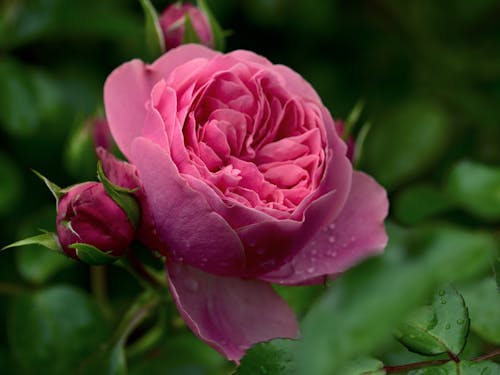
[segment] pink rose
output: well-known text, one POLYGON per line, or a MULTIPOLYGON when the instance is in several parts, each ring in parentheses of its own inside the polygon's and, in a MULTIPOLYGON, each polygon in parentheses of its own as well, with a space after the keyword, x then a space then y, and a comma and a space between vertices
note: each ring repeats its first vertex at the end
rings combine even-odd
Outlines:
POLYGON ((190 4, 186 4, 174 3, 167 7, 161 15, 159 21, 164 35, 166 51, 182 44, 186 26, 185 20, 186 14, 188 14, 193 28, 202 44, 213 48, 213 35, 207 16, 198 8, 190 4))
POLYGON ((108 252, 114 256, 120 256, 127 250, 134 237, 135 230, 124 211, 107 194, 102 183, 94 182, 86 182, 71 187, 68 193, 62 196, 58 203, 56 225, 58 238, 64 252, 72 258, 78 259, 76 250, 69 246, 76 243, 82 243, 93 246, 104 252, 108 252))
POLYGON ((138 60, 123 64, 108 77, 104 90, 106 112, 112 134, 123 153, 137 169, 151 214, 155 235, 161 244, 159 249, 165 256, 169 286, 180 313, 194 332, 228 358, 237 361, 252 344, 278 337, 298 337, 298 328, 293 312, 273 290, 270 283, 296 285, 322 282, 325 276, 339 274, 363 259, 383 250, 387 240, 383 222, 389 208, 386 193, 372 178, 361 172, 355 171, 346 155, 347 147, 338 134, 331 116, 314 90, 300 75, 283 65, 274 65, 263 57, 242 49, 223 55, 200 45, 184 45, 168 52, 149 66, 138 60))

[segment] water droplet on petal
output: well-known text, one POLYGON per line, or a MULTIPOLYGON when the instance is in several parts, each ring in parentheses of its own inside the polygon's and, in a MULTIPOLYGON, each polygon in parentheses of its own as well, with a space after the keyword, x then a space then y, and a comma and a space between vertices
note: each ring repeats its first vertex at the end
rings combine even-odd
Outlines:
POLYGON ((335 228, 335 223, 331 223, 328 227, 330 230, 334 230, 335 228))
POLYGON ((307 272, 311 274, 315 272, 315 268, 313 267, 311 267, 307 269, 307 272))
POLYGON ((311 251, 311 255, 317 255, 317 251, 318 253, 317 249, 312 249, 311 251))
POLYGON ((334 236, 329 236, 328 241, 329 243, 333 244, 335 241, 336 240, 334 236))
POLYGON ((192 292, 196 292, 198 290, 199 286, 199 284, 197 280, 192 278, 186 278, 184 282, 187 289, 192 292))
POLYGON ((263 255, 266 253, 266 248, 261 247, 257 249, 256 252, 257 254, 262 256, 263 255))

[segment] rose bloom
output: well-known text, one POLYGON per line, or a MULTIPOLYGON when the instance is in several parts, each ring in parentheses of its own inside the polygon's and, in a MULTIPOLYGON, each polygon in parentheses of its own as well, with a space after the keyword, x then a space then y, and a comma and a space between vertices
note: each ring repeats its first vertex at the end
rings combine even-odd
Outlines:
POLYGON ((106 113, 112 134, 123 153, 136 168, 144 191, 146 209, 150 212, 152 229, 150 235, 158 241, 158 251, 165 255, 168 284, 179 311, 190 328, 200 337, 228 358, 237 362, 252 344, 278 337, 293 338, 298 337, 298 326, 292 310, 274 291, 271 284, 298 285, 321 283, 325 277, 338 274, 385 247, 387 240, 383 222, 389 208, 386 193, 369 175, 354 170, 346 153, 347 147, 338 134, 334 122, 315 91, 300 75, 283 65, 274 65, 263 57, 243 50, 222 54, 199 45, 185 45, 169 51, 149 66, 136 59, 119 66, 107 79, 104 90, 106 113))
POLYGON ((213 47, 213 34, 207 17, 202 11, 192 4, 187 4, 173 3, 166 8, 160 16, 159 21, 164 37, 166 50, 174 48, 182 44, 186 27, 185 22, 185 16, 189 15, 190 20, 194 30, 199 38, 200 43, 209 47, 213 47))

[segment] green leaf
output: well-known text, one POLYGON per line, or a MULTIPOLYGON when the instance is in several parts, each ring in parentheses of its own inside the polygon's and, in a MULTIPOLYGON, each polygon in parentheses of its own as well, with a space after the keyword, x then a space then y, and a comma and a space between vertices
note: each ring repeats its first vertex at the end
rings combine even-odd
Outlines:
MULTIPOLYGON (((62 270, 75 264, 75 261, 65 256, 61 256, 62 253, 49 250, 44 247, 36 244, 21 247, 15 251, 15 255, 17 270, 23 278, 32 283, 40 284, 48 280, 62 270)), ((35 232, 40 228, 55 230, 55 214, 53 204, 40 210, 23 223, 18 233, 18 238, 23 238, 35 232)))
POLYGON ((108 195, 112 198, 115 203, 121 207, 134 227, 136 227, 139 222, 140 218, 140 208, 136 200, 132 195, 137 189, 132 189, 124 188, 114 184, 106 177, 102 167, 102 165, 99 161, 97 171, 98 178, 102 183, 108 195))
POLYGON ((93 246, 83 243, 74 243, 68 247, 76 249, 76 253, 79 259, 85 263, 91 265, 103 265, 110 264, 118 260, 120 258, 115 256, 110 255, 110 252, 104 252, 93 246))
POLYGON ((339 368, 358 357, 367 355, 389 339, 388 334, 412 310, 426 301, 430 293, 443 283, 462 280, 481 274, 490 267, 490 262, 496 248, 495 241, 487 234, 471 232, 456 228, 435 225, 431 228, 407 234, 395 232, 392 226, 388 226, 390 242, 383 256, 365 263, 347 272, 332 283, 332 285, 309 311, 302 322, 302 339, 293 348, 294 358, 300 375, 310 373, 319 375, 337 373, 339 368), (411 247, 416 255, 407 260, 404 256, 405 249, 411 247))
POLYGON ((458 365, 454 361, 450 361, 442 365, 426 367, 418 370, 409 371, 408 375, 461 375, 458 365))
POLYGON ((182 44, 195 43, 200 44, 201 42, 200 38, 195 30, 188 12, 186 12, 184 18, 185 29, 183 37, 182 44))
POLYGON ((500 294, 493 277, 489 277, 469 285, 461 289, 465 300, 469 310, 471 321, 471 329, 478 335, 485 340, 493 344, 500 345, 500 294))
POLYGON ((59 187, 59 186, 52 182, 47 178, 37 171, 36 170, 32 170, 33 173, 37 176, 44 182, 55 198, 57 203, 61 197, 65 194, 66 194, 69 189, 63 189, 59 187))
POLYGON ((145 20, 145 24, 146 42, 151 58, 156 59, 165 52, 165 43, 163 33, 158 19, 158 15, 154 7, 149 0, 140 0, 141 5, 144 13, 145 20))
POLYGON ((384 186, 391 190, 427 171, 444 151, 448 138, 449 124, 448 120, 440 107, 431 102, 413 98, 412 100, 393 106, 374 121, 370 134, 365 143, 363 158, 361 162, 362 167, 372 174, 384 186))
POLYGON ((488 361, 474 362, 461 360, 458 364, 452 361, 451 361, 439 366, 434 366, 412 371, 407 374, 409 375, 495 375, 500 373, 500 365, 496 363, 488 361))
POLYGON ((15 209, 21 197, 24 188, 21 173, 17 164, 6 154, 0 151, 0 216, 5 215, 15 209))
POLYGON ((356 360, 348 364, 340 369, 339 374, 346 375, 385 375, 386 371, 383 369, 384 365, 381 361, 373 358, 365 357, 356 360))
POLYGON ((459 370, 456 375, 495 375, 500 374, 500 364, 494 362, 488 361, 473 362, 471 361, 461 361, 459 365, 459 370))
POLYGON ((209 22, 213 37, 214 43, 214 49, 223 52, 225 49, 226 44, 225 41, 225 33, 222 29, 217 20, 208 6, 205 0, 197 0, 197 5, 200 10, 206 15, 209 22))
POLYGON ((449 175, 446 183, 448 192, 451 198, 457 202, 463 209, 482 219, 489 220, 496 220, 500 219, 500 168, 487 166, 482 164, 470 161, 462 161, 454 166, 449 175))
POLYGON ((48 249, 55 251, 59 253, 63 253, 56 235, 55 233, 45 233, 38 235, 21 240, 17 241, 2 248, 0 251, 3 251, 11 248, 29 245, 33 245, 34 244, 43 246, 48 249))
POLYGON ((97 306, 81 291, 72 287, 59 285, 21 296, 15 298, 8 317, 9 323, 8 327, 9 343, 15 357, 20 364, 31 373, 36 373, 43 369, 43 373, 54 375, 73 373, 80 361, 91 353, 99 350, 99 345, 109 332, 108 328, 97 306))
POLYGON ((446 195, 430 184, 424 183, 425 184, 412 185, 408 188, 402 191, 396 198, 393 207, 397 218, 406 224, 415 224, 429 218, 442 213, 446 211, 452 207, 452 203, 449 200, 446 195))
POLYGON ((145 360, 131 362, 129 373, 131 375, 141 375, 145 374, 156 375, 160 375, 168 373, 170 375, 198 374, 214 374, 225 373, 229 374, 229 370, 222 373, 220 369, 227 365, 225 359, 213 349, 193 334, 189 332, 174 335, 170 332, 166 333, 164 341, 155 347, 155 351, 156 355, 145 360))
POLYGON ((282 347, 283 340, 274 340, 268 343, 262 343, 255 345, 249 350, 243 358, 240 365, 235 372, 234 375, 253 375, 257 374, 268 375, 286 375, 294 372, 294 363, 292 355, 290 352, 282 347))
POLYGON ((464 348, 469 327, 469 315, 462 296, 451 285, 441 289, 435 296, 432 306, 428 306, 420 309, 411 314, 399 328, 397 335, 398 339, 410 350, 425 355, 436 355, 449 352, 458 356, 464 348))

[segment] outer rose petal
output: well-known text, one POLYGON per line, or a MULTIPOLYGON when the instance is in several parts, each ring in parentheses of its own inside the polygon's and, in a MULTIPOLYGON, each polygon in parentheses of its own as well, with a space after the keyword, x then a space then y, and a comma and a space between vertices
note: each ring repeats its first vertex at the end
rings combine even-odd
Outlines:
POLYGON ((141 60, 132 60, 115 69, 107 79, 104 86, 104 100, 106 111, 106 115, 111 132, 117 144, 126 157, 130 159, 130 149, 132 141, 137 137, 142 135, 142 126, 146 112, 145 102, 149 99, 152 87, 156 82, 162 78, 161 75, 148 67, 141 60))
POLYGON ((283 300, 277 295, 269 284, 260 281, 210 275, 181 263, 167 262, 167 272, 170 291, 183 318, 191 329, 202 339, 229 359, 238 363, 247 348, 258 342, 267 341, 274 338, 297 338, 299 333, 298 326, 293 312, 283 300))
POLYGON ((154 70, 159 72, 163 78, 167 78, 176 67, 194 59, 205 58, 210 59, 221 53, 199 44, 185 44, 170 50, 158 58, 150 67, 154 70))
POLYGON ((182 179, 169 156, 161 147, 145 138, 139 137, 133 142, 131 159, 136 166, 146 194, 158 235, 162 243, 166 244, 177 260, 182 260, 191 265, 211 273, 223 275, 241 275, 245 267, 245 256, 241 242, 235 232, 220 215, 212 211, 204 198, 197 192, 190 188, 186 181, 182 179))
POLYGON ((331 224, 326 226, 288 263, 279 270, 270 273, 260 278, 267 281, 281 284, 296 285, 320 282, 322 276, 340 273, 367 257, 380 252, 386 246, 387 238, 383 223, 388 211, 388 202, 385 190, 371 177, 361 172, 354 171, 350 194, 341 213, 331 224))

